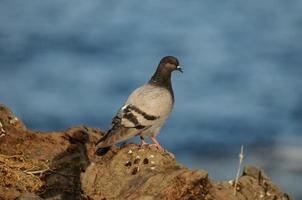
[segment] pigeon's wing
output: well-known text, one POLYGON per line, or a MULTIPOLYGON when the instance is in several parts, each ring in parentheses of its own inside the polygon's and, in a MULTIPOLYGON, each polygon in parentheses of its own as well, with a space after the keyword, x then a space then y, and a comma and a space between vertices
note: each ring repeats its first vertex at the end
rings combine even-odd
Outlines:
POLYGON ((105 147, 110 146, 114 144, 128 139, 134 136, 135 136, 144 130, 148 129, 151 125, 145 125, 138 121, 137 112, 137 108, 130 104, 126 104, 121 108, 113 119, 112 122, 112 126, 111 128, 104 137, 100 139, 97 143, 98 144, 100 143, 99 147, 105 147))

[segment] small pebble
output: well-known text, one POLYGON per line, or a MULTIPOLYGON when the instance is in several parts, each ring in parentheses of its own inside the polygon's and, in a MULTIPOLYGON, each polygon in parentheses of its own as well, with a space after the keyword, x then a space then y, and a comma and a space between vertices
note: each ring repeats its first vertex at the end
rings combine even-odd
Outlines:
POLYGON ((131 161, 127 161, 125 164, 126 167, 130 167, 132 165, 131 161))
POLYGON ((151 154, 149 157, 150 158, 154 158, 154 155, 151 154))
POLYGON ((134 164, 139 164, 140 158, 136 158, 134 161, 134 164))
POLYGON ((136 159, 140 159, 140 156, 138 155, 137 154, 136 159))
MULTIPOLYGON (((148 164, 149 162, 148 158, 146 158, 143 160, 143 164, 148 164)), ((152 164, 152 161, 151 162, 152 164)))
POLYGON ((133 152, 134 151, 130 150, 129 149, 128 154, 132 154, 133 152))
POLYGON ((266 192, 267 197, 268 196, 272 196, 274 194, 269 193, 271 192, 266 192))
POLYGON ((153 161, 151 161, 151 164, 155 164, 155 162, 153 161))
POLYGON ((137 166, 133 169, 132 174, 133 175, 134 175, 138 173, 139 171, 139 167, 137 166))
POLYGON ((155 170, 155 167, 152 167, 149 169, 154 170, 155 170))
POLYGON ((9 123, 12 124, 16 123, 18 120, 17 116, 16 118, 15 116, 13 119, 9 120, 9 123))

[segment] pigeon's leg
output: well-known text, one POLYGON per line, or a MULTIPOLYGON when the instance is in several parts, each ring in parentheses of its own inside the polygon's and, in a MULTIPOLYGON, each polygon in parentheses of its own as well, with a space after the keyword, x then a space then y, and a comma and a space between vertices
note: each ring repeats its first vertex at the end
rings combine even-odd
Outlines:
POLYGON ((142 146, 147 145, 146 141, 145 141, 143 136, 140 136, 141 141, 140 145, 142 146))
POLYGON ((162 147, 161 146, 160 144, 155 137, 156 136, 150 136, 150 139, 155 143, 150 145, 150 146, 154 146, 153 145, 157 147, 155 148, 157 148, 161 151, 168 153, 172 158, 175 158, 174 154, 167 151, 162 147))
POLYGON ((155 137, 156 136, 150 136, 150 139, 153 141, 155 146, 160 150, 164 151, 164 149, 160 144, 155 137))

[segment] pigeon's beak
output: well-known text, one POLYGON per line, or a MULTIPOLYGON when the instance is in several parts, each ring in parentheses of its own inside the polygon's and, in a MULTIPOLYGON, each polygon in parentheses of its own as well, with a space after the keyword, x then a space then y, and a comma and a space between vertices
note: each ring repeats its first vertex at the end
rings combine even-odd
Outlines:
POLYGON ((181 72, 182 74, 183 72, 183 71, 181 67, 179 65, 178 67, 177 65, 176 70, 181 72))

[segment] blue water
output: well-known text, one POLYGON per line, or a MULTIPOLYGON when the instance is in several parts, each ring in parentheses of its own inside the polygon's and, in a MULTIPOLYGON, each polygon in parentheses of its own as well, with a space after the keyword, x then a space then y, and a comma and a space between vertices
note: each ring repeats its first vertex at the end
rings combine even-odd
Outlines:
POLYGON ((217 179, 232 179, 235 175, 238 159, 238 153, 242 143, 245 147, 245 164, 253 164, 263 168, 282 189, 298 198, 302 198, 300 186, 302 175, 302 77, 302 1, 297 0, 287 1, 278 0, 228 1, 143 1, 79 1, 56 0, 48 1, 17 1, 5 0, 0 2, 0 102, 6 104, 22 119, 29 128, 43 130, 60 130, 80 124, 107 129, 113 116, 133 89, 148 81, 162 56, 173 55, 179 58, 185 74, 173 74, 173 84, 176 101, 173 113, 159 136, 162 145, 174 153, 179 161, 192 168, 202 168, 208 170, 211 176, 217 179))

